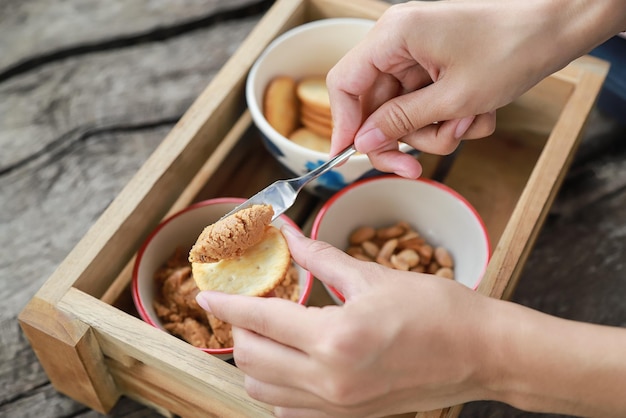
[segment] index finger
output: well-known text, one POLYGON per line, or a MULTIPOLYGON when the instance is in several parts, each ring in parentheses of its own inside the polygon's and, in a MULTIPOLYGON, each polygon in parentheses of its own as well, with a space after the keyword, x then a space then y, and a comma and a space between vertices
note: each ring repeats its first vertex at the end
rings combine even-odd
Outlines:
POLYGON ((307 352, 307 347, 313 347, 320 330, 327 324, 326 313, 338 307, 334 306, 329 306, 322 309, 314 307, 307 307, 288 300, 274 297, 268 298, 227 294, 219 292, 203 291, 198 294, 197 300, 200 305, 222 320, 234 326, 246 329, 301 351, 307 352))
POLYGON ((380 50, 379 45, 380 39, 369 35, 365 39, 349 51, 331 68, 326 77, 326 83, 330 100, 330 106, 333 119, 333 131, 331 139, 331 155, 335 154, 349 145, 354 141, 354 136, 366 117, 361 100, 362 96, 368 95, 374 88, 382 72, 375 64, 376 59, 373 55, 380 50))
POLYGON ((360 96, 372 88, 378 75, 378 71, 370 62, 365 52, 361 53, 358 46, 346 54, 328 73, 326 80, 329 93, 330 104, 333 121, 333 130, 331 140, 331 148, 330 155, 334 155, 352 143, 356 133, 364 119, 363 111, 361 107, 360 96))

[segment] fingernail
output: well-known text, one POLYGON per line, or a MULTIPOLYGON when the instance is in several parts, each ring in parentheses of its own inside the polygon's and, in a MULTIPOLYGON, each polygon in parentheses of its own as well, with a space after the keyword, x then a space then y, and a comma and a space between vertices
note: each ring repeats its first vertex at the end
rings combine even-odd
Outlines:
POLYGON ((373 128, 363 133, 357 134, 354 141, 357 148, 360 152, 364 153, 368 153, 377 149, 386 142, 386 138, 382 131, 378 128, 373 128))
POLYGON ((302 232, 293 226, 287 223, 286 222, 283 226, 282 224, 281 230, 284 234, 289 235, 296 237, 301 237, 303 236, 302 232))
POLYGON ((212 312, 207 300, 206 296, 206 292, 205 292, 200 291, 196 296, 196 300, 199 306, 203 309, 209 313, 211 313, 212 312))
POLYGON ((465 134, 475 118, 475 116, 469 116, 471 117, 467 117, 463 118, 459 121, 455 130, 455 139, 461 139, 464 134, 465 136, 465 134))

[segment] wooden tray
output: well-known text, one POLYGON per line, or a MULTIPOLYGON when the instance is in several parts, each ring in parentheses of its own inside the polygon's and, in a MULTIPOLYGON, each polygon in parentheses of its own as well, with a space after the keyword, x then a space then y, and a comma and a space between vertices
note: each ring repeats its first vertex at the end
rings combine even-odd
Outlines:
MULTIPOLYGON (((166 413, 184 416, 271 416, 271 408, 248 397, 243 387, 243 375, 237 368, 141 321, 133 310, 129 291, 130 273, 134 256, 144 238, 166 215, 195 201, 215 196, 249 196, 272 181, 285 175, 263 148, 245 106, 243 90, 247 72, 258 55, 271 40, 289 28, 318 18, 347 16, 377 18, 389 4, 371 0, 352 2, 337 0, 278 0, 135 176, 22 311, 18 320, 56 390, 96 410, 106 414, 123 394, 166 413)), ((484 218, 494 248, 492 258, 478 291, 500 299, 510 296, 572 157, 587 118, 609 68, 605 62, 585 56, 544 81, 514 103, 498 112, 498 129, 489 139, 466 142, 452 158, 421 155, 426 177, 436 176, 466 197, 484 218), (441 168, 452 162, 450 169, 440 176, 441 168)), ((314 213, 322 202, 304 192, 288 214, 308 232, 314 213)), ((317 282, 310 303, 319 305, 333 303, 317 282)), ((416 415, 422 417, 451 417, 459 414, 461 406, 416 415)))

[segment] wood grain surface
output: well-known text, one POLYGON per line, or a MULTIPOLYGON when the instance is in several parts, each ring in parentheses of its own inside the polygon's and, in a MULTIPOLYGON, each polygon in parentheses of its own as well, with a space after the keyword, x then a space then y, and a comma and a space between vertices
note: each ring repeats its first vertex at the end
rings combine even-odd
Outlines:
MULTIPOLYGON (((0 5, 0 199, 0 369, 0 417, 98 417, 102 416, 54 390, 17 323, 18 313, 150 155, 166 134, 245 38, 272 2, 260 0, 149 0, 125 1, 67 0, 58 2, 5 0, 0 5)), ((548 313, 577 320, 626 327, 626 208, 626 130, 622 124, 594 111, 578 152, 520 280, 512 300, 548 313)), ((556 417, 552 415, 527 413, 495 402, 475 402, 464 406, 461 417, 556 417)), ((111 412, 112 417, 156 417, 162 414, 124 397, 111 412)))

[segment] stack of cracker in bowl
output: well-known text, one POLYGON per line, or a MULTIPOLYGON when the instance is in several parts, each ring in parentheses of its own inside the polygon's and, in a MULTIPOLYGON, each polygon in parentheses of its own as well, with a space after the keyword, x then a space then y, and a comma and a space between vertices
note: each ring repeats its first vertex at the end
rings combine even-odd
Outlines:
POLYGON ((306 148, 325 153, 330 152, 330 141, 332 133, 332 120, 329 97, 324 77, 318 76, 311 76, 298 80, 286 75, 282 75, 272 79, 264 93, 263 112, 269 124, 279 133, 293 142, 306 148))
POLYGON ((300 119, 304 128, 326 139, 330 139, 333 129, 329 95, 324 77, 307 77, 299 82, 297 88, 297 96, 300 102, 300 119))

